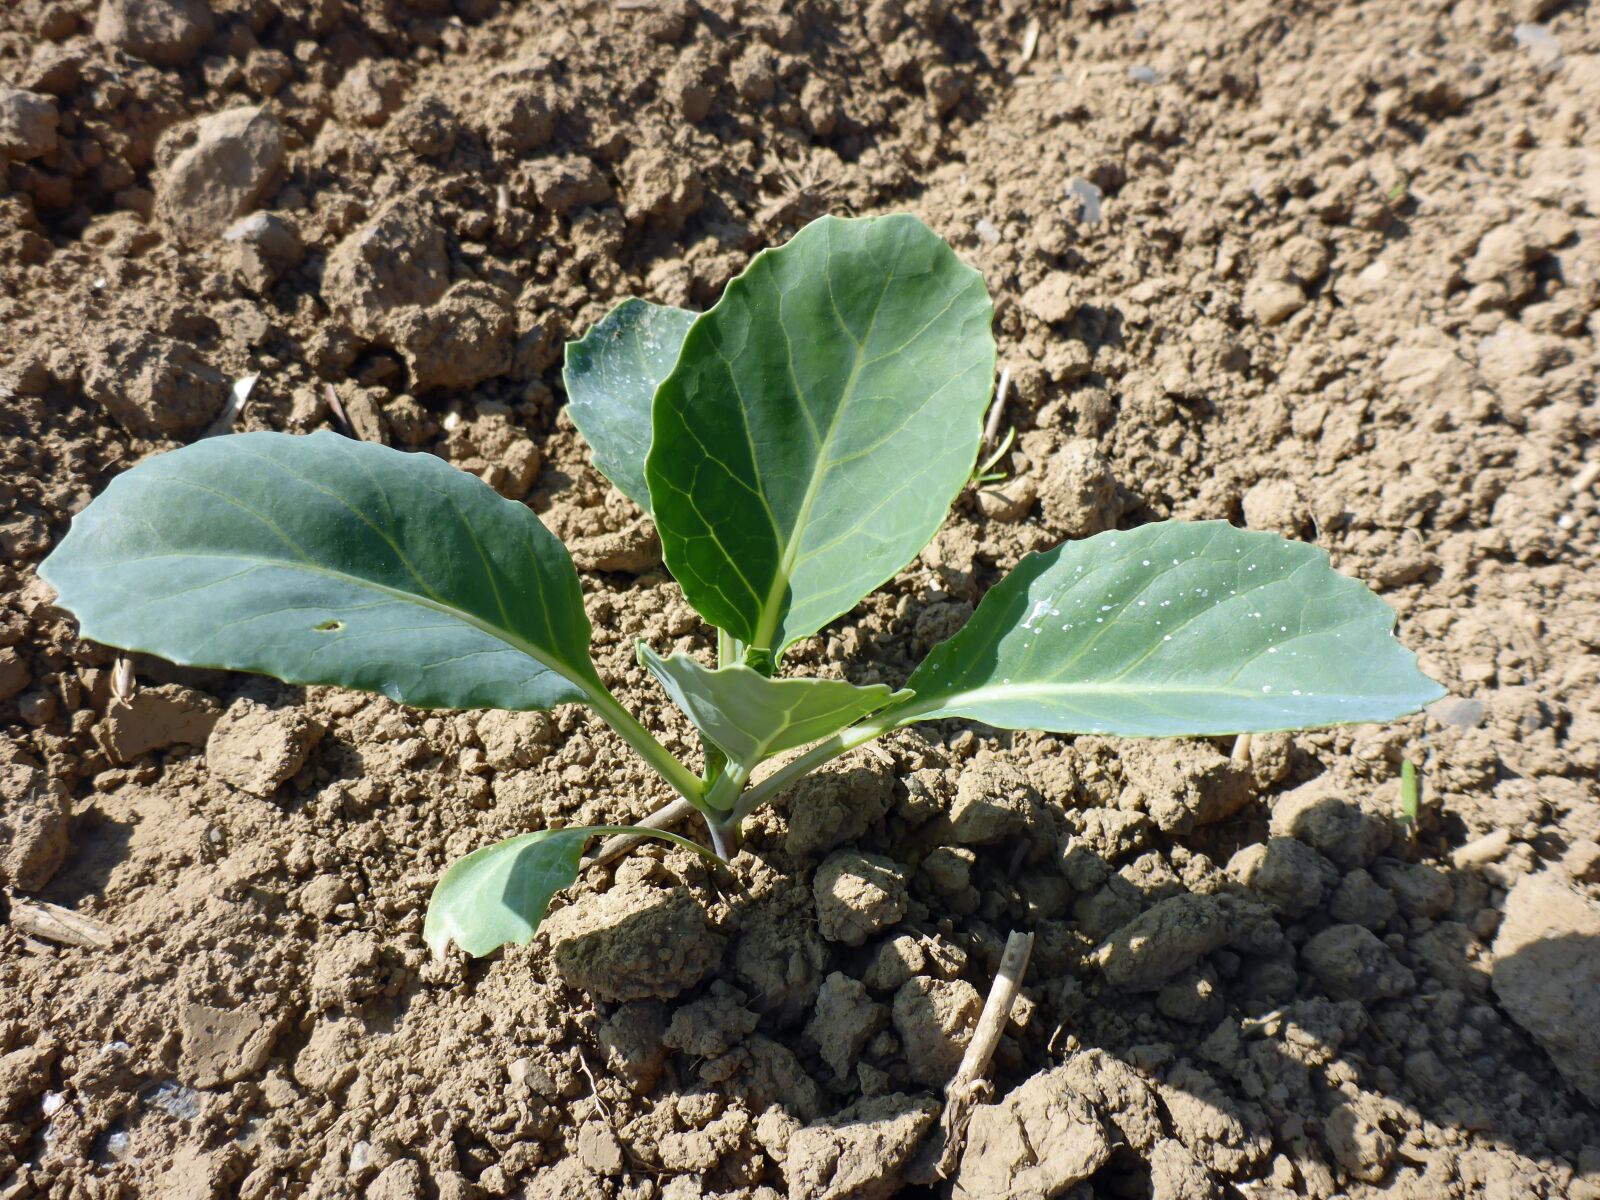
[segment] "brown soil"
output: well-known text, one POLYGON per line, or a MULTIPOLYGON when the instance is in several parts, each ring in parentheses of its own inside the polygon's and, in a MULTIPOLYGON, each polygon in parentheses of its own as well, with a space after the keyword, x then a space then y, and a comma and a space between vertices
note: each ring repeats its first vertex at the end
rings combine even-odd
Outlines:
POLYGON ((1599 448, 1600 10, 1585 2, 986 4, 973 0, 508 4, 470 0, 16 0, 0 16, 0 1180, 0 1197, 837 1197, 1600 1196, 1599 448), (1118 523, 1216 516, 1316 541, 1399 608, 1402 635, 1457 699, 1405 723, 1253 742, 1132 745, 945 725, 856 754, 757 818, 732 889, 683 852, 646 849, 583 878, 534 944, 476 963, 431 964, 419 938, 426 895, 447 860, 496 838, 553 821, 628 820, 668 799, 586 712, 423 714, 367 697, 136 662, 132 689, 114 681, 114 655, 78 640, 34 570, 71 518, 118 470, 205 431, 242 375, 262 377, 235 428, 331 426, 327 382, 356 435, 438 453, 531 504, 575 550, 606 678, 673 749, 692 756, 695 739, 632 662, 632 640, 708 653, 711 642, 661 567, 652 529, 593 470, 560 406, 559 349, 624 295, 704 307, 749 256, 823 211, 919 213, 988 277, 1018 437, 1005 484, 968 496, 917 564, 794 657, 796 670, 897 683, 1023 552, 1118 523), (952 1180, 928 1169, 940 1101, 1010 930, 1037 934, 1028 979, 952 1180), (1428 806, 1414 842, 1395 826, 1401 759, 1422 763, 1428 806))

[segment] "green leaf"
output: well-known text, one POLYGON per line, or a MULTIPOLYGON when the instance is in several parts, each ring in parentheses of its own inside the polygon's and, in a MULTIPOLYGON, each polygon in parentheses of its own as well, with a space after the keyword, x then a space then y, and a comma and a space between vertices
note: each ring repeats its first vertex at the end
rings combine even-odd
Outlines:
POLYGON ((151 458, 121 475, 82 513, 40 570, 90 639, 187 664, 262 672, 294 683, 339 685, 373 691, 414 706, 533 709, 605 695, 588 656, 590 632, 577 577, 566 550, 524 505, 503 499, 479 480, 428 454, 408 454, 322 432, 303 437, 259 432, 219 437, 151 458))
POLYGON ((536 831, 510 838, 471 853, 453 863, 439 880, 430 898, 422 938, 436 957, 442 957, 451 940, 472 957, 481 957, 508 943, 524 944, 533 937, 555 893, 575 883, 584 847, 601 829, 591 826, 536 831))
POLYGON ((645 479, 645 462, 652 440, 651 404, 656 388, 671 370, 697 313, 631 298, 615 306, 583 339, 566 344, 564 374, 569 416, 592 448, 594 465, 623 493, 648 512, 652 509, 645 479))
POLYGON ((930 540, 974 468, 995 364, 991 306, 982 278, 921 222, 907 214, 854 220, 825 217, 809 225, 785 246, 761 253, 691 327, 676 365, 655 393, 653 444, 645 467, 665 562, 704 617, 751 647, 746 659, 767 672, 785 647, 842 614, 911 560, 930 540))
POLYGON ((842 681, 804 678, 770 679, 741 664, 712 670, 682 653, 663 658, 642 641, 637 644, 638 657, 709 742, 741 766, 750 767, 771 756, 824 738, 897 700, 909 698, 910 692, 895 692, 886 685, 857 686, 842 681))
POLYGON ((997 727, 1136 736, 1202 735, 1300 729, 1344 723, 1386 721, 1416 711, 1445 692, 1417 669, 1414 655, 1392 636, 1396 614, 1364 585, 1333 570, 1325 553, 1313 546, 1216 522, 1162 522, 1127 532, 1108 532, 1029 557, 987 593, 966 627, 933 650, 907 683, 918 695, 905 720, 962 715, 997 727))

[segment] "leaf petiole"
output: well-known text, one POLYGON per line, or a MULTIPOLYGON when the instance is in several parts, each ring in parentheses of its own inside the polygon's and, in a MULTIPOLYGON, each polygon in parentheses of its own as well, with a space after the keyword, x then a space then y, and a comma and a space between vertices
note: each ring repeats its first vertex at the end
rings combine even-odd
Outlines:
POLYGON ((706 812, 704 784, 633 717, 609 691, 601 685, 597 688, 586 688, 589 704, 600 717, 627 742, 685 799, 702 812, 706 812))
MULTIPOLYGON (((595 835, 625 835, 631 837, 645 837, 659 839, 692 851, 715 866, 722 867, 727 866, 727 858, 687 837, 665 830, 643 825, 624 826, 620 825, 588 827, 588 833, 595 835)), ((716 830, 708 821, 708 826, 712 831, 714 841, 718 841, 716 830)))
POLYGON ((733 809, 733 822, 740 823, 759 807, 826 763, 899 727, 905 720, 900 704, 881 713, 870 722, 850 727, 821 742, 744 793, 733 809))

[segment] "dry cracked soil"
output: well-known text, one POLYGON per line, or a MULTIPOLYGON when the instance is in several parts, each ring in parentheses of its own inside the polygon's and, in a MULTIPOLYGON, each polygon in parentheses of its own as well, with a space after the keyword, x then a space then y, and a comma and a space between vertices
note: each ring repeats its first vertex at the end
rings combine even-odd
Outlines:
POLYGON ((0 1197, 747 1200, 849 1198, 1600 1197, 1600 444, 1600 9, 1585 0, 1415 0, 1405 3, 639 0, 7 0, 0 11, 0 1197), (986 275, 1016 444, 914 564, 793 657, 798 672, 896 684, 1020 555, 1063 539, 1166 517, 1220 518, 1313 541, 1380 592, 1450 699, 1406 722, 1305 735, 1155 745, 1036 735, 947 721, 842 760, 757 818, 730 884, 683 851, 650 847, 579 879, 535 942, 479 962, 431 962, 419 937, 425 898, 446 861, 499 837, 552 822, 630 820, 669 798, 584 711, 418 713, 366 696, 174 667, 81 642, 35 569, 72 518, 121 469, 215 428, 342 431, 446 459, 532 507, 574 549, 605 677, 675 751, 695 755, 693 735, 632 662, 632 640, 707 654, 708 635, 664 572, 653 528, 595 473, 561 406, 560 349, 624 295, 704 308, 752 253, 822 213, 916 212, 986 275), (961 1154, 945 1179, 934 1170, 941 1100, 1011 931, 1035 934, 1033 959, 961 1154), (1426 803, 1414 828, 1397 821, 1400 763, 1420 765, 1426 803), (232 383, 260 376, 242 412, 227 412, 232 383))

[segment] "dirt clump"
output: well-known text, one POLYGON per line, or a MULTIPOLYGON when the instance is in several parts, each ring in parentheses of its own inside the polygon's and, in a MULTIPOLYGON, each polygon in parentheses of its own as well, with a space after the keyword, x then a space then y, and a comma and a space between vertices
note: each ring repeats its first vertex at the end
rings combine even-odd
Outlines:
POLYGON ((228 386, 223 377, 187 344, 146 330, 114 329, 96 337, 83 378, 83 393, 132 434, 145 437, 173 436, 203 429, 216 419, 227 400, 228 386))
POLYGON ((963 1054, 975 1031, 982 1001, 975 988, 964 980, 944 980, 916 975, 895 992, 892 1008, 893 1025, 900 1039, 910 1078, 925 1087, 941 1087, 954 1075, 963 1054))
POLYGON ((196 120, 190 128, 172 134, 190 141, 158 176, 156 188, 156 213, 182 240, 196 242, 220 235, 233 221, 248 214, 275 182, 285 158, 284 134, 276 117, 266 109, 234 108, 196 120))
POLYGON ((1593 1009, 1600 992, 1600 906, 1549 874, 1524 876, 1508 896, 1505 916, 1494 941, 1493 989, 1515 1022, 1530 1032, 1549 1053, 1565 1077, 1586 1096, 1600 1103, 1600 1039, 1593 1009))
POLYGON ((789 1133, 783 1153, 789 1200, 884 1200, 897 1192, 900 1174, 923 1136, 933 1124, 939 1107, 930 1097, 893 1093, 882 1096, 864 1098, 830 1116, 789 1133))
POLYGON ((71 805, 67 790, 51 779, 41 765, 23 753, 7 746, 0 761, 0 834, 4 834, 4 849, 0 853, 0 881, 22 892, 37 892, 43 888, 59 868, 70 847, 69 832, 71 805))
POLYGON ((211 6, 203 0, 101 0, 94 28, 94 35, 101 43, 158 66, 179 68, 189 62, 212 35, 215 23, 211 6))
POLYGON ((568 985, 610 1001, 669 999, 702 980, 722 959, 723 939, 708 927, 702 905, 685 888, 661 889, 631 884, 589 897, 550 916, 547 926, 557 968, 568 985))
POLYGON ((205 742, 207 766, 213 775, 230 786, 261 797, 269 797, 301 769, 323 732, 322 727, 298 708, 272 708, 241 697, 217 718, 205 742))
POLYGON ((814 885, 820 931, 824 938, 854 946, 862 945, 868 938, 901 920, 906 911, 909 900, 904 869, 887 858, 850 851, 840 851, 826 859, 817 870, 814 885))
POLYGON ((131 697, 109 701, 104 714, 94 731, 95 741, 112 764, 125 764, 133 762, 154 750, 182 744, 204 746, 223 712, 214 701, 203 693, 179 684, 162 684, 149 687, 140 687, 131 697))
POLYGON ((972 1114, 967 1143, 954 1183, 953 1196, 973 1198, 1043 1196, 1059 1195, 1094 1175, 1111 1155, 1112 1142, 1096 1110, 1073 1089, 1064 1067, 1032 1077, 995 1104, 979 1106, 972 1114))

